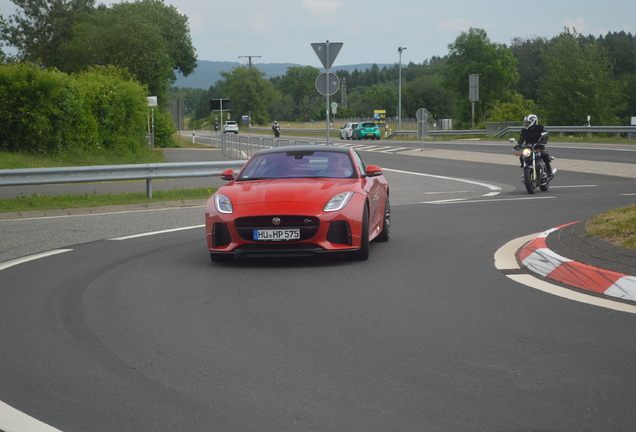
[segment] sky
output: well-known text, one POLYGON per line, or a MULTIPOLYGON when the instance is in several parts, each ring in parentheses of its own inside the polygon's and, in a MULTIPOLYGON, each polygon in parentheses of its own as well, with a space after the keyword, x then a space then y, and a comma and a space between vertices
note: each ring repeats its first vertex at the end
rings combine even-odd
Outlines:
MULTIPOLYGON (((189 18, 190 33, 198 60, 248 62, 247 56, 252 56, 252 63, 291 63, 313 66, 323 70, 323 66, 312 48, 311 43, 342 42, 343 46, 332 66, 367 63, 390 64, 399 62, 398 47, 408 47, 401 54, 402 65, 411 62, 419 64, 434 56, 448 55, 448 46, 464 31, 468 31, 471 27, 485 30, 491 42, 509 45, 513 38, 555 37, 566 28, 575 29, 581 34, 598 36, 621 31, 636 34, 636 3, 632 0, 609 0, 605 2, 586 0, 535 0, 530 2, 502 0, 445 0, 430 2, 418 0, 239 0, 232 1, 204 0, 163 0, 168 5, 172 5, 189 18)), ((0 0, 0 14, 6 18, 15 12, 15 5, 8 0, 0 0)), ((96 0, 96 4, 102 3, 110 5, 111 1, 96 0)))

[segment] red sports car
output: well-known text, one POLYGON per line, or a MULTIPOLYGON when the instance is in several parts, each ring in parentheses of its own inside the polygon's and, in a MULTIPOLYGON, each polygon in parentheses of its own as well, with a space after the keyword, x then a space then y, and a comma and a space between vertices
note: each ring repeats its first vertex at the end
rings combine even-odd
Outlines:
POLYGON ((368 260, 370 240, 388 241, 390 234, 389 186, 380 167, 364 163, 356 151, 347 147, 309 145, 281 147, 262 150, 252 156, 236 176, 232 169, 224 171, 220 177, 231 182, 221 187, 206 203, 206 232, 208 247, 213 262, 232 260, 236 256, 252 257, 273 256, 303 256, 342 251, 349 260, 368 260))

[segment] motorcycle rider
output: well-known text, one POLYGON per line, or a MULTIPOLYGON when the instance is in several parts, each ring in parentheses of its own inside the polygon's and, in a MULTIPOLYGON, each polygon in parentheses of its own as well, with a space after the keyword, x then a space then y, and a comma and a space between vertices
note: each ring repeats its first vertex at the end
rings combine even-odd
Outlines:
POLYGON ((273 130, 276 137, 278 137, 280 133, 280 126, 277 121, 274 121, 273 125, 272 126, 272 130, 273 130))
MULTIPOLYGON (((545 130, 544 126, 538 123, 538 119, 536 115, 532 114, 529 114, 524 117, 524 129, 522 129, 518 143, 515 149, 520 149, 522 144, 536 144, 541 139, 542 135, 541 135, 545 130)), ((546 172, 548 179, 552 179, 554 177, 552 172, 550 156, 545 149, 545 144, 539 144, 541 145, 535 146, 541 150, 541 157, 545 164, 546 168, 546 172)), ((523 162, 521 162, 521 167, 523 167, 523 162)), ((547 136, 546 141, 547 143, 547 136)))

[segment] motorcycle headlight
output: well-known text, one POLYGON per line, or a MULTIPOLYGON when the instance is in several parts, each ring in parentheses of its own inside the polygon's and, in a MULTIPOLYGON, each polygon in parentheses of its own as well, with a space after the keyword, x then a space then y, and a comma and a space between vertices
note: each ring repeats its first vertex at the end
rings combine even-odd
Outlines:
POLYGON ((522 151, 522 156, 525 157, 531 157, 529 156, 533 153, 532 152, 530 148, 524 148, 522 151))
POLYGON ((348 192, 344 192, 336 195, 329 200, 326 204, 323 209, 324 212, 328 212, 337 211, 343 209, 348 203, 351 198, 355 192, 349 191, 348 192))
POLYGON ((214 200, 216 210, 220 213, 230 214, 233 213, 233 207, 231 201, 227 196, 220 194, 216 194, 214 200))

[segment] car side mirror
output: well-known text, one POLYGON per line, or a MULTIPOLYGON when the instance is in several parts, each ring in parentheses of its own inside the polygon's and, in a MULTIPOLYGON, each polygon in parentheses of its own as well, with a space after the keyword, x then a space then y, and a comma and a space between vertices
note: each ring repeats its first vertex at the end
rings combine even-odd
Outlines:
POLYGON ((220 176, 222 180, 230 181, 234 180, 234 170, 232 169, 228 169, 221 172, 220 176))
POLYGON ((379 166, 373 165, 368 165, 365 171, 365 175, 369 177, 378 176, 383 174, 383 170, 379 166))

